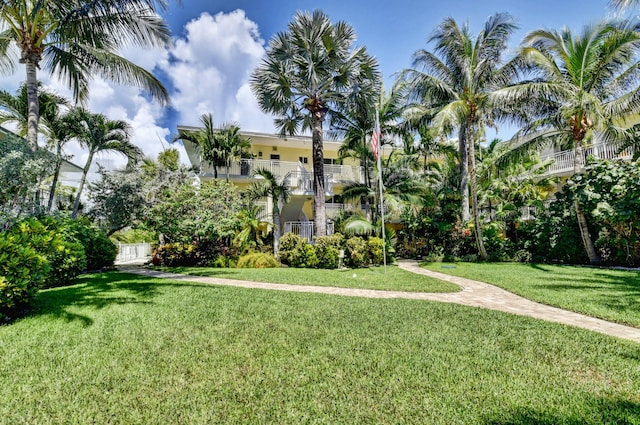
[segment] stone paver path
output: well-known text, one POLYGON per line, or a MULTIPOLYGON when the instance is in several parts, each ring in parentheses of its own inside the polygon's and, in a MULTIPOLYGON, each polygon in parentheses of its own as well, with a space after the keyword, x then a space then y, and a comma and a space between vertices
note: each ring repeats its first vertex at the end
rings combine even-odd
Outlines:
POLYGON ((399 298, 436 301, 453 303, 496 310, 519 315, 527 316, 586 329, 640 343, 640 329, 618 324, 534 302, 492 285, 477 281, 448 275, 423 269, 414 261, 404 260, 399 262, 399 267, 411 272, 450 282, 460 286, 462 291, 454 293, 427 293, 360 289, 268 283, 186 275, 170 273, 132 266, 122 267, 122 271, 153 277, 202 283, 216 285, 298 292, 319 293, 335 295, 374 298, 399 298))

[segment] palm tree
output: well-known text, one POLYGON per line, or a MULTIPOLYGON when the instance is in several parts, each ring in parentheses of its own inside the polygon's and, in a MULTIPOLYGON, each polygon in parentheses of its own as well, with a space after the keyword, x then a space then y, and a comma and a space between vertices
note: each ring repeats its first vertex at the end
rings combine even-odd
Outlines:
POLYGON ((81 196, 86 180, 87 175, 92 164, 95 155, 102 152, 114 152, 122 154, 131 162, 136 162, 142 158, 142 151, 130 142, 130 126, 126 121, 118 120, 109 120, 104 114, 94 114, 82 108, 73 108, 66 118, 73 123, 71 134, 80 144, 89 151, 72 211, 72 218, 76 218, 78 211, 81 196))
POLYGON ((231 124, 227 123, 217 130, 220 144, 221 154, 221 161, 226 165, 226 180, 229 181, 229 169, 232 161, 241 159, 249 155, 249 150, 251 146, 251 140, 241 135, 239 126, 235 124, 231 124))
POLYGON ((252 183, 246 191, 250 199, 257 200, 266 197, 270 197, 272 201, 273 232, 274 236, 273 243, 274 253, 274 257, 278 259, 280 232, 280 214, 281 206, 288 201, 290 194, 290 188, 284 178, 279 178, 273 174, 270 170, 262 168, 254 171, 254 175, 262 177, 264 181, 259 183, 257 182, 252 183))
POLYGON ((468 23, 460 28, 454 19, 446 18, 429 40, 435 43, 435 53, 422 49, 415 52, 413 58, 413 68, 402 72, 401 77, 409 83, 408 90, 409 98, 421 103, 422 113, 427 119, 433 117, 432 122, 438 133, 449 133, 456 129, 458 134, 461 174, 462 221, 468 221, 467 169, 471 200, 471 217, 474 221, 474 230, 477 248, 482 259, 486 259, 487 255, 482 239, 480 218, 478 208, 475 162, 475 135, 487 125, 492 125, 497 115, 498 104, 491 102, 491 92, 509 83, 517 74, 517 61, 511 61, 501 67, 502 55, 506 50, 508 38, 517 28, 513 17, 505 12, 490 17, 476 38, 470 34, 468 23))
POLYGON ((168 92, 151 73, 120 56, 119 50, 127 46, 149 47, 164 46, 170 42, 170 34, 168 26, 156 12, 156 2, 163 8, 165 1, 141 0, 94 0, 89 2, 81 0, 54 1, 50 0, 35 1, 7 0, 0 2, 0 71, 14 72, 14 60, 10 53, 11 46, 16 46, 20 52, 19 62, 25 65, 29 109, 28 118, 27 137, 31 150, 37 149, 37 139, 39 116, 37 70, 43 68, 62 78, 72 91, 75 101, 81 101, 87 98, 89 81, 95 75, 121 83, 129 84, 149 90, 152 95, 163 103, 168 103, 168 92))
POLYGON ((323 144, 323 122, 326 116, 351 97, 356 96, 361 86, 380 79, 377 62, 363 47, 352 48, 356 35, 352 27, 344 22, 331 23, 330 19, 322 12, 317 10, 312 13, 299 11, 288 26, 288 31, 276 34, 270 41, 266 56, 251 76, 251 86, 263 111, 276 115, 275 124, 282 135, 293 135, 300 131, 311 130, 312 142, 315 236, 326 236, 326 222, 323 144))
POLYGON ((220 136, 220 131, 214 126, 213 117, 211 113, 206 113, 200 116, 200 120, 202 127, 197 130, 179 130, 178 135, 174 137, 173 142, 180 140, 190 142, 193 144, 203 160, 213 167, 214 173, 214 178, 218 179, 218 167, 227 165, 224 153, 223 140, 220 136))
MULTIPOLYGON (((364 172, 364 183, 367 188, 372 188, 371 172, 376 163, 369 141, 374 129, 376 121, 376 109, 379 115, 379 121, 382 137, 380 141, 381 145, 390 144, 390 136, 398 134, 399 130, 398 124, 404 110, 402 92, 395 87, 387 94, 381 87, 363 85, 358 94, 342 105, 331 115, 331 129, 327 132, 330 138, 344 140, 338 152, 341 159, 348 158, 358 159, 364 172)), ((371 218, 371 213, 369 207, 370 197, 364 195, 365 209, 369 218, 371 218)))
POLYGON ((624 9, 635 7, 640 5, 640 0, 610 0, 610 3, 609 1, 611 7, 617 10, 626 10, 624 9))
MULTIPOLYGON (((68 100, 51 91, 41 88, 41 84, 38 84, 39 91, 38 96, 39 115, 42 119, 42 125, 39 132, 46 137, 48 146, 55 152, 55 159, 53 179, 50 191, 47 210, 51 211, 63 160, 63 147, 70 139, 67 126, 62 118, 62 110, 69 105, 68 100)), ((17 134, 23 137, 27 134, 29 105, 26 84, 21 84, 15 95, 0 89, 0 125, 13 122, 17 127, 17 134)), ((37 191, 36 196, 41 195, 37 191)))
MULTIPOLYGON (((640 62, 636 61, 636 54, 640 45, 640 34, 627 22, 616 22, 612 21, 586 27, 580 35, 574 35, 567 27, 561 31, 537 30, 530 33, 524 38, 521 56, 534 74, 532 79, 499 91, 495 93, 495 101, 517 106, 526 105, 528 122, 513 138, 514 154, 555 143, 561 146, 572 146, 574 153, 574 174, 583 173, 585 165, 583 147, 597 138, 603 142, 634 142, 635 128, 631 127, 629 118, 640 109, 640 89, 637 84, 640 74, 640 62)), ((600 261, 589 232, 587 218, 577 198, 574 203, 584 247, 591 263, 596 263, 600 261)))

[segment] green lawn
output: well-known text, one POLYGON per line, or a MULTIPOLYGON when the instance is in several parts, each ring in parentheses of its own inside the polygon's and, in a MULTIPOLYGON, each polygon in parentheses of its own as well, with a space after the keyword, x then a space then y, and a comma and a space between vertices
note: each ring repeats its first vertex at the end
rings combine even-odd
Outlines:
POLYGON ((71 423, 149 424, 154 423, 297 424, 301 423, 352 424, 640 424, 640 345, 579 329, 498 312, 443 303, 393 299, 368 299, 190 284, 111 272, 84 276, 76 286, 43 291, 33 312, 26 318, 0 328, 0 424, 71 423))
POLYGON ((186 267, 160 268, 166 271, 202 276, 254 281, 303 285, 328 286, 364 289, 386 290, 435 293, 440 292, 455 292, 460 291, 460 287, 450 283, 405 271, 395 266, 388 266, 385 274, 384 267, 374 267, 358 269, 338 270, 309 269, 299 268, 273 268, 253 269, 186 267))
POLYGON ((601 268, 543 265, 511 263, 427 263, 421 265, 430 270, 477 280, 493 284, 530 299, 546 304, 608 320, 640 327, 640 272, 634 271, 612 270, 601 268))

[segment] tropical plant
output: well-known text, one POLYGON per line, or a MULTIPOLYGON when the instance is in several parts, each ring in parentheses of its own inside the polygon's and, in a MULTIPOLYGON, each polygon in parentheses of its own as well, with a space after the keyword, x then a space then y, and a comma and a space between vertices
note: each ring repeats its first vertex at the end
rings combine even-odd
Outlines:
MULTIPOLYGON (((395 87, 387 94, 380 88, 368 84, 362 86, 358 94, 339 106, 337 110, 331 115, 331 126, 328 132, 329 137, 343 141, 338 153, 340 159, 351 158, 358 160, 364 172, 364 185, 368 188, 372 188, 372 171, 376 164, 373 152, 369 142, 376 125, 376 110, 379 116, 378 120, 381 134, 380 145, 391 144, 391 136, 399 132, 398 123, 404 110, 402 92, 395 87)), ((362 196, 367 214, 371 220, 370 207, 371 195, 362 196)))
MULTIPOLYGON (((70 140, 68 128, 63 117, 64 108, 69 105, 68 100, 49 90, 44 89, 38 83, 38 96, 39 114, 41 121, 40 133, 46 137, 48 147, 55 152, 53 179, 50 190, 47 210, 51 211, 63 160, 63 147, 70 140)), ((17 128, 16 134, 23 137, 27 135, 29 105, 26 84, 21 84, 15 95, 3 90, 0 91, 0 125, 7 123, 15 124, 17 128)))
POLYGON ((312 142, 314 205, 314 219, 316 236, 326 235, 325 185, 323 155, 323 122, 327 114, 336 110, 339 105, 358 95, 360 86, 380 79, 377 61, 369 55, 364 47, 352 48, 357 35, 352 27, 343 21, 334 23, 321 11, 317 10, 312 13, 299 11, 289 24, 287 31, 276 34, 270 41, 266 56, 251 76, 251 86, 263 111, 276 115, 275 124, 282 135, 295 134, 302 130, 311 130, 312 142))
POLYGON ((273 226, 273 243, 274 257, 278 259, 279 251, 280 229, 281 225, 280 212, 283 205, 288 201, 290 194, 290 188, 288 183, 285 178, 279 178, 267 169, 262 168, 254 171, 254 176, 260 176, 264 181, 252 183, 247 190, 247 194, 250 199, 257 200, 267 197, 271 198, 273 226))
POLYGON ((72 219, 77 216, 80 200, 87 176, 95 155, 100 153, 113 152, 124 155, 130 163, 134 163, 142 158, 142 151, 130 141, 130 125, 124 120, 109 120, 104 114, 94 114, 83 108, 75 107, 68 113, 67 118, 72 125, 70 131, 71 136, 84 148, 89 151, 76 196, 72 213, 72 219))
POLYGON ((141 0, 94 0, 90 2, 78 0, 52 1, 37 1, 7 0, 0 3, 0 70, 8 73, 14 71, 14 60, 10 51, 15 45, 20 51, 19 61, 25 65, 28 103, 28 116, 27 137, 31 150, 36 150, 39 118, 38 86, 37 71, 43 68, 62 78, 72 91, 75 102, 85 100, 88 95, 88 85, 91 78, 97 76, 147 89, 152 95, 163 103, 168 103, 168 92, 152 74, 121 56, 119 51, 126 46, 135 46, 143 48, 165 46, 170 42, 170 33, 167 24, 156 12, 156 6, 165 7, 165 1, 141 0))
POLYGON ((475 163, 475 135, 487 125, 492 125, 496 117, 499 104, 492 102, 491 92, 509 83, 517 74, 517 60, 502 65, 502 56, 506 49, 509 36, 517 29, 513 16, 506 13, 499 13, 490 17, 475 39, 470 32, 468 24, 460 27, 453 18, 447 18, 438 27, 429 40, 435 43, 435 53, 422 49, 415 52, 413 58, 413 69, 402 71, 401 78, 408 82, 408 98, 416 102, 413 120, 420 121, 420 117, 430 120, 438 133, 448 134, 455 130, 458 134, 461 174, 462 219, 465 223, 468 219, 467 166, 471 201, 471 217, 474 222, 476 244, 481 258, 486 259, 487 255, 482 239, 480 218, 478 208, 475 163))
MULTIPOLYGON (((533 75, 531 79, 496 92, 494 97, 495 101, 521 108, 525 105, 526 119, 519 120, 525 125, 512 139, 514 146, 513 153, 518 154, 554 143, 559 146, 571 146, 574 153, 574 174, 583 173, 585 164, 584 146, 596 140, 612 143, 636 143, 636 129, 631 127, 629 118, 635 115, 640 107, 640 66, 636 54, 640 45, 640 35, 629 22, 606 21, 598 24, 585 27, 581 34, 574 34, 567 28, 560 31, 540 30, 533 31, 525 37, 520 55, 533 75)), ((574 206, 584 247, 591 263, 600 262, 590 234, 589 224, 580 201, 577 197, 574 206)))
POLYGON ((226 123, 222 125, 222 127, 217 130, 220 141, 221 149, 221 159, 226 168, 226 180, 229 181, 229 170, 232 161, 246 158, 250 156, 251 139, 243 136, 240 133, 240 127, 235 124, 226 123))
POLYGON ((220 137, 220 133, 219 129, 215 127, 212 114, 210 113, 201 114, 200 120, 202 127, 197 130, 186 130, 180 129, 177 135, 173 138, 173 142, 180 141, 186 141, 192 143, 202 159, 212 167, 214 171, 214 178, 218 179, 218 167, 227 165, 223 144, 224 140, 220 137))

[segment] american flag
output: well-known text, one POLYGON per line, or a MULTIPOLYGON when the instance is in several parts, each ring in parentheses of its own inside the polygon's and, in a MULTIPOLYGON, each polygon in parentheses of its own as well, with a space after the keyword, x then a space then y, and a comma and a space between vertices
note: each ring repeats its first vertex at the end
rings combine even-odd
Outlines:
POLYGON ((376 160, 378 160, 380 147, 380 139, 381 135, 378 114, 377 110, 376 113, 376 121, 372 136, 371 137, 371 148, 373 153, 376 160))

